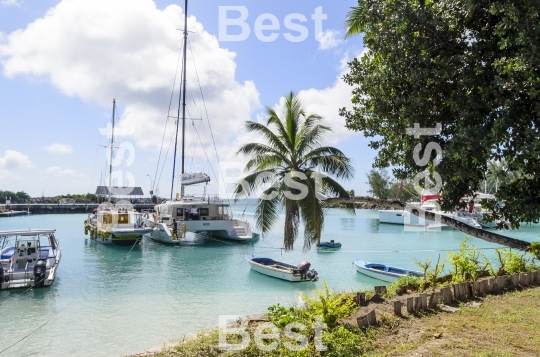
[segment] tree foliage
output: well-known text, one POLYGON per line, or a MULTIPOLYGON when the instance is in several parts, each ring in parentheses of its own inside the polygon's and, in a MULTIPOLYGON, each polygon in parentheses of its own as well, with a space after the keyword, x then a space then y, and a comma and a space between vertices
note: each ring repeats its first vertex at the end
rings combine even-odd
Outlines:
MULTIPOLYGON (((349 194, 338 182, 328 175, 345 180, 352 179, 354 171, 349 158, 336 148, 322 145, 325 135, 332 129, 321 124, 321 116, 314 114, 308 114, 303 107, 301 101, 291 92, 286 98, 283 113, 279 114, 272 108, 267 107, 267 125, 250 121, 246 122, 247 130, 258 134, 264 139, 265 143, 251 143, 244 145, 238 150, 238 154, 243 154, 251 157, 244 169, 248 175, 236 185, 235 194, 237 198, 245 197, 262 189, 263 193, 258 200, 255 214, 258 228, 264 233, 268 232, 278 219, 280 207, 285 206, 284 245, 285 250, 291 250, 297 237, 300 221, 304 223, 304 249, 309 249, 312 243, 319 243, 324 224, 325 207, 324 200, 326 195, 349 200, 349 194)), ((348 211, 354 215, 352 203, 347 206, 348 211)))
POLYGON ((367 192, 380 199, 385 199, 389 198, 389 192, 391 184, 392 184, 390 175, 388 174, 387 170, 382 169, 378 170, 372 169, 366 175, 368 180, 367 185, 368 183, 369 188, 367 192))
POLYGON ((506 201, 504 207, 492 205, 496 217, 503 217, 516 227, 522 222, 538 222, 540 215, 540 99, 540 8, 538 0, 429 0, 407 1, 383 0, 360 0, 347 17, 348 35, 363 33, 365 47, 369 49, 364 56, 349 63, 350 71, 343 79, 353 87, 352 110, 343 109, 339 112, 345 118, 349 129, 363 132, 365 136, 371 137, 370 147, 378 151, 374 167, 381 168, 392 166, 395 177, 411 179, 427 169, 431 174, 431 183, 436 180, 435 172, 440 175, 442 183, 442 208, 451 211, 460 205, 460 199, 483 186, 489 163, 504 160, 507 172, 519 172, 520 175, 500 186, 496 194, 498 199, 506 201), (435 128, 440 122, 443 129, 436 135, 415 137, 406 133, 406 128, 413 128, 416 122, 422 128, 435 128), (428 142, 436 142, 442 148, 442 161, 435 150, 426 150, 428 142), (429 164, 422 166, 416 163, 425 156, 429 164), (413 153, 418 144, 419 149, 416 162, 413 153))
POLYGON ((11 199, 11 203, 26 203, 30 198, 30 196, 26 193, 22 191, 18 192, 4 191, 0 191, 0 204, 4 204, 5 203, 7 199, 11 199))
POLYGON ((394 199, 398 199, 405 202, 412 200, 418 201, 419 195, 411 182, 407 181, 397 181, 384 169, 372 169, 366 174, 368 181, 367 183, 369 187, 368 192, 375 197, 382 199, 386 199, 390 198, 394 199))

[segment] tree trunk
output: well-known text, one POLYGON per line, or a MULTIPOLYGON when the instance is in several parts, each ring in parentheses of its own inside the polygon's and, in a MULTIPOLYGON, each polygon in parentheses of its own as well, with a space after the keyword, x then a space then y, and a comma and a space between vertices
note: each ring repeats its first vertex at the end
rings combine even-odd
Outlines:
MULTIPOLYGON (((531 243, 526 241, 508 237, 497 233, 486 231, 482 229, 475 228, 449 217, 445 216, 440 216, 440 222, 467 234, 489 242, 498 244, 523 251, 527 251, 531 243)), ((357 199, 364 201, 368 201, 383 207, 389 207, 401 210, 406 210, 412 214, 425 217, 427 219, 435 221, 435 213, 428 211, 424 211, 416 207, 413 212, 408 210, 406 204, 398 200, 383 200, 370 197, 358 197, 357 199)))

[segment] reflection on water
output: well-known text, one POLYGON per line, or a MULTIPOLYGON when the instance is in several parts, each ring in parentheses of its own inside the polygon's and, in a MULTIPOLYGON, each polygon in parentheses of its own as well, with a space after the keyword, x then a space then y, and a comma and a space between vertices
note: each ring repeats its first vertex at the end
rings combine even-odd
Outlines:
MULTIPOLYGON (((334 239, 344 244, 341 250, 321 255, 315 250, 302 252, 303 232, 300 233, 293 252, 285 252, 281 249, 283 240, 283 215, 272 230, 262 238, 244 242, 230 242, 200 234, 189 235, 180 245, 167 245, 145 239, 130 251, 131 247, 106 246, 88 239, 83 233, 82 223, 87 215, 50 215, 0 218, 0 230, 27 228, 55 228, 63 252, 56 280, 50 288, 26 291, 0 291, 0 315, 2 322, 0 337, 0 350, 29 334, 46 322, 46 325, 6 352, 8 356, 72 356, 125 355, 139 352, 191 332, 218 324, 219 314, 244 314, 265 312, 268 306, 278 303, 285 305, 298 303, 299 293, 309 294, 325 280, 331 288, 349 291, 367 289, 380 282, 356 272, 351 262, 356 258, 414 269, 413 259, 423 260, 429 256, 436 257, 441 249, 457 249, 465 234, 456 231, 414 232, 404 231, 402 226, 379 224, 377 211, 357 210, 355 217, 342 210, 328 210, 322 240, 334 239), (252 253, 296 265, 306 259, 319 274, 320 282, 291 283, 271 278, 251 270, 244 256, 252 253)), ((508 234, 531 240, 537 240, 538 224, 508 234)), ((254 227, 254 205, 249 205, 244 214, 254 227)), ((469 240, 479 248, 495 247, 495 245, 476 239, 469 240)), ((492 259, 497 258, 492 250, 484 252, 492 259)), ((238 215, 244 211, 245 205, 238 205, 238 215)))

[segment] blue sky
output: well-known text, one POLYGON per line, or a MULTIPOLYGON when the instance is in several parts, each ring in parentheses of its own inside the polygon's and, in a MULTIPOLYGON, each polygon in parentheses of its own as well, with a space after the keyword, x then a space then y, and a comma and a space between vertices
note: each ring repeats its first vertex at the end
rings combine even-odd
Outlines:
MULTIPOLYGON (((34 196, 93 192, 100 181, 105 182, 108 138, 97 129, 106 127, 111 118, 112 98, 116 96, 118 129, 123 136, 116 138, 116 145, 123 148, 115 153, 122 182, 142 186, 147 195, 151 181, 157 181, 161 197, 170 195, 172 164, 170 152, 163 168, 157 166, 163 135, 166 146, 161 150, 161 165, 173 131, 171 123, 165 124, 180 44, 184 2, 140 0, 66 0, 60 1, 0 0, 0 118, 2 137, 0 141, 0 190, 25 191, 34 196)), ((361 37, 345 40, 343 23, 349 7, 355 5, 355 0, 277 1, 208 1, 190 1, 188 11, 191 49, 188 55, 189 116, 197 120, 189 123, 188 144, 187 171, 220 172, 205 116, 207 111, 221 163, 222 172, 230 179, 246 160, 234 154, 240 144, 256 139, 242 130, 245 120, 264 121, 264 106, 279 107, 280 99, 291 90, 299 93, 308 110, 323 115, 326 123, 335 129, 328 143, 338 147, 353 159, 357 174, 353 181, 343 184, 359 193, 366 193, 365 174, 371 167, 375 153, 367 147, 367 140, 360 134, 346 130, 337 108, 350 105, 351 89, 339 79, 346 70, 346 61, 360 54, 363 48, 361 37), (219 41, 220 6, 243 7, 249 16, 244 20, 252 32, 244 41, 219 41), (262 34, 278 33, 278 38, 272 42, 263 42, 256 36, 255 21, 262 14, 278 19, 280 29, 262 34), (285 18, 293 13, 303 15, 307 20, 304 24, 308 37, 300 42, 288 42, 284 34, 300 35, 284 27, 285 18), (327 17, 322 23, 322 33, 317 34, 312 16, 319 6, 327 17), (200 97, 196 73, 205 99, 206 111, 200 97), (205 163, 204 147, 212 164, 205 163)), ((228 27, 228 35, 240 34, 239 27, 228 27)), ((228 12, 230 18, 238 17, 239 12, 228 12)))

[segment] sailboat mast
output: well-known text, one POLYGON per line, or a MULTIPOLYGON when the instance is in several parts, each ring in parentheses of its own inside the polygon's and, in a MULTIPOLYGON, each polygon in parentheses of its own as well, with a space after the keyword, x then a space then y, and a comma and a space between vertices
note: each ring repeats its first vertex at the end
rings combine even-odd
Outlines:
POLYGON ((184 163, 185 159, 185 127, 186 97, 186 83, 187 79, 186 76, 187 70, 186 66, 187 60, 187 39, 188 35, 187 28, 187 19, 188 21, 187 12, 188 0, 185 0, 185 14, 184 33, 184 37, 183 60, 183 90, 182 97, 183 95, 182 102, 182 175, 185 171, 184 163))
POLYGON ((108 202, 111 202, 111 191, 112 171, 113 152, 114 144, 114 134, 115 114, 115 99, 113 99, 112 123, 111 136, 110 153, 109 172, 108 193, 108 202))
MULTIPOLYGON (((181 174, 184 174, 185 170, 185 122, 186 100, 186 77, 187 69, 186 71, 187 55, 187 38, 188 34, 187 29, 187 25, 188 15, 187 17, 188 0, 185 0, 184 17, 184 33, 183 56, 183 81, 182 86, 181 93, 182 103, 182 155, 181 174)), ((178 131, 180 116, 180 104, 178 110, 177 122, 176 127, 176 135, 174 156, 173 171, 171 189, 171 200, 172 200, 174 188, 175 172, 176 161, 177 145, 178 131)), ((184 195, 184 189, 181 185, 181 197, 185 196, 184 195)))

